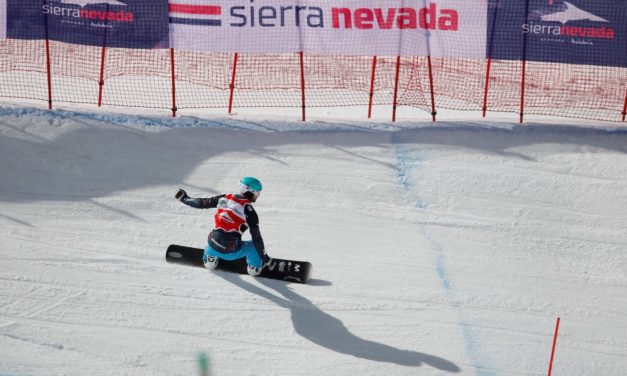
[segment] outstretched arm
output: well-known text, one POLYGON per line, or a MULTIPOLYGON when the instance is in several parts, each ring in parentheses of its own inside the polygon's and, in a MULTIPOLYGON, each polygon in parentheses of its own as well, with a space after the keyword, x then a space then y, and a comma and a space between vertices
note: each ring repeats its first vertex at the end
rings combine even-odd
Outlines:
POLYGON ((224 194, 208 198, 197 198, 189 197, 183 189, 180 189, 176 192, 175 197, 176 199, 191 207, 201 209, 216 208, 218 203, 219 199, 225 196, 224 194))

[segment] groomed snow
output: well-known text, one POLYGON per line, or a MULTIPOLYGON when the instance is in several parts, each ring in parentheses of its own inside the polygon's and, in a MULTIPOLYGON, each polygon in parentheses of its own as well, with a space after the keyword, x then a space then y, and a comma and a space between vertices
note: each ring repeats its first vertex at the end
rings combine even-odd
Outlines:
POLYGON ((199 375, 198 354, 208 355, 212 375, 546 375, 557 317, 562 318, 552 375, 624 375, 627 360, 627 132, 617 127, 561 119, 562 125, 534 122, 521 126, 500 120, 399 121, 311 120, 304 124, 293 117, 244 115, 171 118, 164 115, 38 109, 3 104, 0 115, 0 375, 199 375), (243 175, 257 176, 265 188, 256 206, 270 255, 309 260, 315 267, 310 285, 293 284, 167 264, 163 257, 169 243, 203 247, 214 211, 187 207, 172 198, 178 186, 192 195, 206 197, 234 190, 243 175))

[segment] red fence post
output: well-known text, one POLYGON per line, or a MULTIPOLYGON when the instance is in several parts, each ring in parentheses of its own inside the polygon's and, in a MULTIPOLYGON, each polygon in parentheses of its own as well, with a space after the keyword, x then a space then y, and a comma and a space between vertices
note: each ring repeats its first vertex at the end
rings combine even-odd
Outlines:
POLYGON ((371 79, 369 97, 368 118, 371 119, 373 101, 374 91, 375 75, 376 69, 377 57, 376 54, 373 58, 372 68, 371 79))
POLYGON ((396 66, 395 81, 393 100, 393 107, 392 122, 395 122, 396 118, 397 100, 398 88, 399 84, 400 66, 400 61, 401 59, 400 54, 397 58, 396 66))
POLYGON ((626 121, 627 113, 627 91, 626 89, 625 102, 624 100, 624 105, 622 113, 622 121, 624 122, 626 121))
POLYGON ((306 121, 305 90, 305 85, 304 64, 304 60, 303 51, 299 51, 300 61, 300 67, 301 85, 302 107, 302 121, 306 121))
MULTIPOLYGON (((51 71, 51 65, 50 48, 49 37, 48 18, 47 14, 44 15, 45 31, 45 40, 46 60, 47 78, 48 100, 48 108, 52 110, 52 94, 51 71)), ((43 4, 45 5, 47 4, 47 0, 43 0, 43 4)))
MULTIPOLYGON (((105 27, 103 33, 103 42, 101 52, 101 62, 99 82, 98 108, 102 106, 102 97, 104 81, 104 71, 105 59, 106 45, 107 33, 108 27, 105 27)), ((107 14, 109 10, 109 4, 107 4, 106 8, 107 14)))
POLYGON ((429 77, 430 85, 431 99, 432 111, 431 113, 432 117, 432 121, 435 122, 436 120, 436 116, 437 114, 435 106, 435 102, 434 85, 432 67, 431 57, 432 56, 428 55, 428 61, 429 77))
POLYGON ((175 58, 174 49, 170 47, 171 72, 171 79, 172 101, 172 117, 176 117, 177 108, 176 101, 176 88, 175 81, 176 83, 175 76, 175 58))
POLYGON ((520 111, 520 121, 521 125, 523 123, 524 109, 525 86, 526 74, 526 60, 522 60, 522 71, 521 90, 520 111))
POLYGON ((486 117, 487 105, 488 93, 490 76, 491 64, 491 57, 489 57, 487 61, 486 76, 485 87, 484 91, 483 106, 482 108, 483 112, 483 117, 486 117))
POLYGON ((557 338, 560 322, 560 318, 558 316, 555 329, 554 336, 550 361, 548 372, 548 376, 551 376, 555 351, 556 346, 557 338))
MULTIPOLYGON (((523 38, 522 65, 522 71, 521 90, 520 113, 520 123, 523 124, 524 108, 525 89, 526 73, 526 57, 527 37, 527 33, 523 34, 523 38)), ((525 22, 529 22, 529 0, 526 0, 525 17, 525 22)))
POLYGON ((496 5, 495 3, 492 22, 489 42, 488 49, 488 55, 486 71, 486 79, 484 91, 483 107, 482 108, 483 113, 483 117, 486 117, 488 98, 488 94, 490 79, 491 68, 492 54, 494 43, 494 36, 496 29, 497 20, 498 12, 500 5, 500 0, 497 0, 496 5))
POLYGON ((48 108, 52 110, 52 93, 51 72, 50 50, 49 44, 49 40, 47 36, 45 42, 46 53, 47 75, 48 97, 48 108))
POLYGON ((231 114, 232 112, 232 106, 234 95, 235 81, 236 77, 236 73, 238 58, 238 53, 234 54, 233 62, 232 75, 230 85, 229 84, 230 92, 229 98, 228 113, 231 114))
POLYGON ((106 46, 103 44, 101 52, 101 65, 99 81, 99 88, 98 103, 98 107, 101 107, 102 103, 102 99, 104 80, 104 74, 105 56, 106 46))

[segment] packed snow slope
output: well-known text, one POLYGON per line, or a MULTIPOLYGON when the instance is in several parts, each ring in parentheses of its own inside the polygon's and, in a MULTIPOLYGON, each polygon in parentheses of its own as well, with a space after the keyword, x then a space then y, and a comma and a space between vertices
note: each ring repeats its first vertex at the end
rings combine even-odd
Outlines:
POLYGON ((627 131, 590 124, 586 126, 482 122, 387 122, 265 120, 244 117, 210 118, 124 115, 1 106, 0 115, 0 375, 199 375, 198 354, 208 355, 212 375, 543 375, 547 373, 556 321, 561 320, 552 375, 624 375, 627 356, 627 131), (189 208, 172 198, 178 187, 195 197, 207 197, 235 190, 243 175, 257 176, 265 185, 256 207, 270 256, 310 260, 314 265, 313 280, 307 286, 168 264, 163 258, 169 243, 204 247, 214 211, 189 208))

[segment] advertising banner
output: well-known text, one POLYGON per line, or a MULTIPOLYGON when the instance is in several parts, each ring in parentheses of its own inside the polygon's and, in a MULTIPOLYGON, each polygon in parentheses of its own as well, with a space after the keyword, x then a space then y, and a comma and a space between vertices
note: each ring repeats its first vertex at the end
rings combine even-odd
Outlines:
POLYGON ((217 52, 264 53, 286 53, 302 51, 307 53, 339 55, 438 56, 485 58, 487 14, 487 0, 385 0, 171 0, 169 7, 170 23, 170 44, 177 49, 217 52))
POLYGON ((165 48, 169 46, 168 4, 167 0, 5 0, 7 4, 7 37, 15 39, 48 39, 76 44, 126 48, 165 48))
POLYGON ((488 11, 488 55, 495 59, 549 62, 627 67, 627 0, 617 0, 490 0, 488 11))
POLYGON ((0 0, 0 40, 6 39, 6 0, 0 0))

